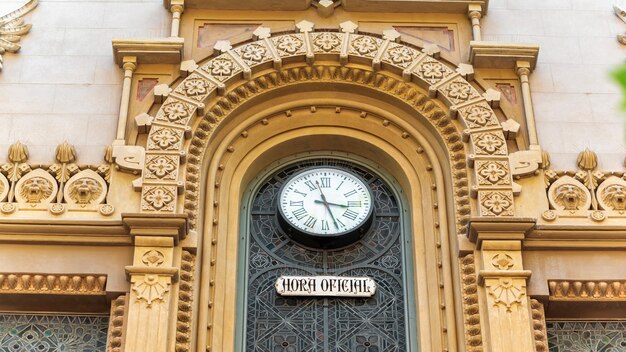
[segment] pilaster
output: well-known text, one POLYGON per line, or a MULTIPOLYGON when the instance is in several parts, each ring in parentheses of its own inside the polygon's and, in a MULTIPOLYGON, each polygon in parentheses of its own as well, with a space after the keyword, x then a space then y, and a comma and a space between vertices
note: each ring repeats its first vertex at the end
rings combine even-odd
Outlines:
POLYGON ((524 270, 522 258, 521 245, 527 231, 534 227, 534 219, 507 219, 503 221, 494 219, 476 219, 471 222, 472 239, 477 243, 480 270, 478 274, 479 285, 483 287, 480 291, 484 309, 482 313, 485 334, 489 336, 484 339, 488 351, 498 351, 523 352, 534 351, 534 335, 530 303, 526 289, 527 280, 531 275, 530 270, 524 270))
POLYGON ((175 266, 174 255, 174 246, 186 231, 186 218, 173 216, 162 218, 140 215, 123 215, 124 222, 130 229, 130 233, 134 241, 134 254, 133 265, 125 268, 128 279, 131 284, 125 339, 125 352, 163 352, 168 351, 170 330, 174 328, 175 314, 175 298, 172 294, 172 285, 178 281, 179 269, 175 266))

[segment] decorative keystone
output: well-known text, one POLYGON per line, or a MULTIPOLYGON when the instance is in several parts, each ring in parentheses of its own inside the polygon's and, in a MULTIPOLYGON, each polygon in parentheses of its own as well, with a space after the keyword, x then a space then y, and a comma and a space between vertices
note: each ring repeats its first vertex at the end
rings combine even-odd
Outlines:
POLYGON ((486 90, 486 91, 483 95, 483 96, 487 102, 488 102, 491 107, 498 107, 501 99, 501 93, 498 91, 491 88, 490 88, 486 90))
POLYGON ((183 77, 186 77, 198 68, 198 66, 195 60, 185 60, 187 61, 182 61, 180 65, 180 72, 183 77))
POLYGON ((333 1, 331 0, 320 0, 317 4, 317 11, 320 16, 321 17, 326 18, 331 16, 334 12, 335 5, 333 1))
POLYGON ((258 28, 254 30, 253 34, 253 38, 254 40, 265 39, 270 38, 271 34, 271 29, 267 27, 261 26, 258 27, 258 28))
POLYGON ((157 103, 161 103, 168 97, 172 90, 167 84, 160 84, 156 86, 155 85, 154 91, 153 89, 156 104, 157 103))
POLYGON ((315 24, 311 22, 306 20, 302 20, 296 24, 296 29, 297 27, 298 32, 306 33, 307 32, 312 32, 314 29, 315 24))
POLYGON ((401 34, 394 28, 389 28, 391 29, 387 29, 382 32, 383 36, 383 39, 388 40, 394 42, 399 42, 401 39, 401 34))
POLYGON ((510 140, 515 139, 518 133, 519 133, 520 125, 519 123, 512 119, 507 120, 501 124, 506 139, 510 140))
POLYGON ((357 27, 358 29, 358 24, 355 23, 351 21, 347 21, 340 23, 340 27, 342 32, 345 33, 356 33, 357 27))
POLYGON ((456 72, 460 74, 462 76, 467 80, 469 81, 473 81, 474 77, 474 70, 473 66, 469 64, 461 63, 456 70, 456 72))
POLYGON ((440 49, 438 45, 434 44, 426 44, 422 50, 424 53, 434 58, 439 58, 440 54, 440 49))
POLYGON ((135 118, 135 122, 138 128, 138 132, 141 133, 148 133, 151 127, 151 124, 153 120, 153 117, 146 113, 138 114, 135 118))

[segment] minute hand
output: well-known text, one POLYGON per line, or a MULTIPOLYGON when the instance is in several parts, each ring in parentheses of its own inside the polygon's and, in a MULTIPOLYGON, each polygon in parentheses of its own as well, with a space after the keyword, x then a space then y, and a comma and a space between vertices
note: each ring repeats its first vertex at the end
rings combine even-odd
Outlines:
POLYGON ((335 203, 326 201, 327 202, 325 202, 321 200, 314 200, 315 203, 319 203, 332 205, 341 207, 345 207, 345 208, 349 207, 348 205, 335 203))

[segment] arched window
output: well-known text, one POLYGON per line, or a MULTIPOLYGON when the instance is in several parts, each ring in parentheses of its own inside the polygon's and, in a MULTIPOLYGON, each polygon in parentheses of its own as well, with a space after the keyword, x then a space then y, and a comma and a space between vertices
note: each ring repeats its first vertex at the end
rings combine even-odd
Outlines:
MULTIPOLYGON (((269 172, 266 178, 252 187, 245 205, 240 248, 240 280, 242 289, 239 293, 240 331, 239 351, 416 351, 416 340, 408 331, 417 332, 414 316, 410 254, 410 237, 404 224, 408 213, 403 201, 401 190, 394 188, 387 178, 364 165, 347 160, 326 157, 294 161, 287 166, 269 172), (331 239, 322 238, 319 243, 303 241, 301 237, 291 232, 288 223, 281 222, 279 195, 287 182, 307 170, 325 170, 329 169, 347 173, 363 180, 371 192, 373 207, 371 222, 359 235, 338 246, 325 246, 331 239), (317 277, 321 276, 366 277, 374 280, 377 287, 373 297, 283 296, 277 293, 276 284, 278 277, 287 276, 317 277)), ((351 216, 348 206, 350 190, 344 189, 340 179, 334 179, 326 185, 324 201, 330 203, 328 211, 337 213, 327 221, 348 222, 351 216)), ((302 184, 302 192, 319 192, 302 184)), ((322 182, 317 175, 309 175, 309 180, 322 182)), ((314 201, 325 212, 321 198, 314 201)), ((315 224, 322 229, 321 219, 315 224)), ((357 201, 352 201, 351 205, 360 205, 357 201)), ((354 208, 356 214, 360 208, 354 208)))

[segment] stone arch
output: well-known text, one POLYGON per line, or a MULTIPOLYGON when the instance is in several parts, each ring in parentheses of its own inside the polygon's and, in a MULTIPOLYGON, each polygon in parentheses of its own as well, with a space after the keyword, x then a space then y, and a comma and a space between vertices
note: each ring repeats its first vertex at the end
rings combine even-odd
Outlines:
MULTIPOLYGON (((346 79, 354 82, 373 86, 392 95, 419 103, 424 102, 434 126, 440 127, 440 136, 448 146, 453 163, 463 163, 458 158, 459 147, 458 132, 453 137, 444 132, 456 129, 450 120, 459 117, 463 124, 462 139, 468 144, 470 166, 475 166, 474 184, 469 186, 477 199, 477 213, 482 216, 514 216, 513 196, 506 140, 501 126, 489 103, 467 80, 462 69, 453 70, 435 57, 436 51, 431 48, 419 50, 399 42, 399 34, 391 29, 381 37, 356 32, 356 27, 342 24, 342 32, 313 32, 311 23, 298 24, 300 32, 271 37, 268 29, 260 28, 255 31, 258 40, 233 49, 228 42, 218 42, 215 48, 223 53, 200 65, 188 64, 184 71, 187 75, 167 96, 156 115, 148 137, 142 187, 141 212, 174 213, 178 211, 178 193, 185 185, 179 180, 181 162, 184 158, 185 140, 195 130, 197 136, 208 135, 226 113, 243 100, 273 86, 287 84, 300 80, 322 78, 314 62, 337 61, 341 66, 328 73, 330 79, 346 79), (418 93, 417 87, 427 89, 429 98, 436 98, 448 106, 448 113, 418 93), (308 67, 285 70, 282 66, 296 62, 307 63, 308 67), (371 71, 350 68, 352 63, 370 65, 371 71), (200 129, 192 130, 194 115, 205 117, 204 122, 194 124, 200 129), (252 73, 270 71, 269 75, 252 78, 252 73), (211 104, 206 115, 207 103, 211 104)), ((193 164, 199 159, 191 151, 201 149, 203 142, 195 137, 191 142, 186 185, 194 189, 193 164)), ((461 217, 468 217, 469 210, 465 204, 457 203, 457 211, 461 217)), ((461 172, 453 177, 458 180, 468 177, 461 172)), ((458 193, 465 193, 462 185, 455 185, 458 193)), ((466 229, 461 223, 460 231, 466 229)))
MULTIPOLYGON (((508 163, 508 153, 502 128, 489 104, 464 77, 462 70, 454 71, 428 53, 396 42, 393 33, 388 32, 382 37, 346 32, 313 32, 305 27, 301 32, 271 37, 267 31, 258 32, 259 40, 234 48, 222 42, 218 46, 223 52, 200 66, 187 64, 186 77, 170 92, 157 113, 148 136, 142 188, 142 212, 171 213, 184 211, 190 216, 192 229, 203 232, 197 236, 202 255, 200 291, 200 307, 197 329, 198 343, 214 346, 214 350, 223 350, 234 332, 228 329, 224 334, 203 330, 218 321, 224 322, 232 303, 224 293, 233 288, 224 275, 234 269, 214 259, 218 252, 233 252, 223 232, 231 221, 222 208, 234 194, 222 191, 232 172, 225 176, 225 164, 215 161, 207 163, 208 155, 217 155, 226 159, 242 151, 238 146, 250 143, 253 128, 273 127, 272 117, 296 115, 303 105, 285 105, 238 122, 242 129, 229 132, 229 122, 250 104, 291 88, 328 83, 345 84, 381 95, 413 112, 431 132, 423 132, 402 118, 348 104, 342 98, 330 104, 338 113, 349 112, 376 124, 377 128, 385 131, 399 148, 409 148, 400 154, 431 161, 422 163, 424 175, 433 172, 431 190, 448 189, 452 199, 448 203, 442 191, 437 193, 431 226, 438 235, 429 242, 439 259, 438 269, 424 269, 425 277, 441 289, 420 313, 435 320, 433 331, 420 331, 424 350, 454 349, 459 334, 454 329, 463 325, 454 318, 461 305, 454 292, 461 292, 451 273, 458 273, 450 254, 454 245, 449 243, 447 211, 436 211, 438 204, 454 204, 447 210, 457 220, 449 226, 464 235, 472 207, 482 216, 514 216, 512 185, 508 163), (435 136, 444 153, 437 153, 432 141, 423 135, 435 136), (214 200, 205 215, 198 213, 208 198, 214 200), (441 307, 452 307, 440 318, 434 318, 441 307), (471 208, 470 192, 478 198, 471 208), (223 138, 217 141, 212 138, 221 133, 223 138), (179 200, 178 193, 184 190, 184 198, 179 200), (468 158, 475 171, 470 173, 468 158), (216 193, 205 199, 202 194, 216 193), (179 167, 184 160, 185 170, 179 167)), ((319 105, 308 101, 306 109, 328 108, 328 103, 319 105)), ((243 184, 246 176, 242 173, 237 180, 243 184)), ((422 292, 421 297, 431 294, 422 292)))

